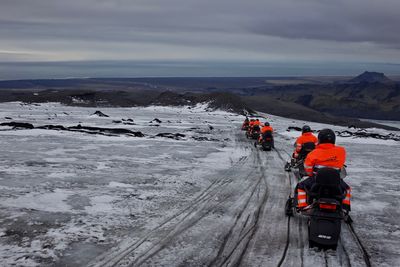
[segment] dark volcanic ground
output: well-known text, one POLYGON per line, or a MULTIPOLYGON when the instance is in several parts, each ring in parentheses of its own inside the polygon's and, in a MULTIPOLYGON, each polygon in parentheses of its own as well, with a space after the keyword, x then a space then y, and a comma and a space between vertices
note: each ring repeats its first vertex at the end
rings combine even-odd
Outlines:
POLYGON ((7 81, 0 81, 0 102, 9 102, 18 101, 26 103, 34 103, 57 102, 67 105, 93 107, 126 107, 156 105, 175 106, 194 105, 198 103, 210 102, 212 108, 218 108, 243 114, 243 112, 251 114, 254 110, 285 117, 346 126, 353 126, 362 128, 375 127, 391 128, 366 121, 361 121, 356 118, 383 120, 400 120, 400 85, 381 74, 367 72, 353 79, 345 78, 329 79, 325 77, 315 78, 311 77, 301 78, 171 78, 138 78, 134 79, 124 78, 37 80, 7 81))

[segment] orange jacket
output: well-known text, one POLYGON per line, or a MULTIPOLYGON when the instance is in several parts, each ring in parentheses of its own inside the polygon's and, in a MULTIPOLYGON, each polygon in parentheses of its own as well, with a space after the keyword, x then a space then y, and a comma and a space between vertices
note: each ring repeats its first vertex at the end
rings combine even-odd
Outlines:
POLYGON ((327 143, 317 145, 316 149, 310 152, 307 156, 304 163, 304 167, 307 175, 312 176, 314 168, 322 168, 326 167, 333 168, 339 170, 344 166, 346 158, 346 152, 344 148, 333 144, 327 143))
POLYGON ((296 147, 296 151, 297 153, 301 151, 303 144, 306 143, 310 142, 315 143, 316 146, 318 142, 318 141, 317 137, 310 132, 306 132, 308 133, 304 133, 299 137, 298 137, 295 143, 296 147))
POLYGON ((254 123, 254 125, 259 125, 260 127, 261 123, 261 122, 256 120, 254 123))
POLYGON ((268 131, 269 131, 273 132, 273 128, 270 126, 263 126, 261 129, 261 133, 263 134, 268 131))
POLYGON ((251 127, 255 124, 255 121, 250 121, 249 124, 250 128, 251 127))

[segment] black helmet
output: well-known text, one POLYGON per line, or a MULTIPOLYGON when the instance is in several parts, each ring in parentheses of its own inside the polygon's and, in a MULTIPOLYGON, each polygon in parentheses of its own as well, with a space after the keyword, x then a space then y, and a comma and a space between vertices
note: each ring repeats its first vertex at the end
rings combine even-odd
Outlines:
POLYGON ((265 122, 264 125, 266 126, 270 126, 269 122, 265 122))
POLYGON ((335 144, 335 139, 336 139, 334 131, 330 129, 324 129, 320 131, 318 135, 318 142, 319 144, 328 143, 335 144))
POLYGON ((259 121, 259 119, 256 119, 256 121, 259 121))
POLYGON ((311 130, 310 126, 306 125, 305 124, 302 128, 302 133, 312 132, 311 131, 311 130))

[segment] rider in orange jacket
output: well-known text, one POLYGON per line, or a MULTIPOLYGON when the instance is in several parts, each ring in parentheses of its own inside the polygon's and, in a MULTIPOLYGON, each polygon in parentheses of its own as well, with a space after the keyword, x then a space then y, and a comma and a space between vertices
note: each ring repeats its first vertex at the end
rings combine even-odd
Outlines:
POLYGON ((310 143, 314 143, 316 147, 318 141, 317 137, 313 134, 311 129, 308 125, 304 125, 302 128, 302 135, 299 137, 297 139, 295 143, 295 150, 293 153, 293 158, 297 159, 301 150, 302 150, 303 146, 303 144, 310 143))
POLYGON ((250 119, 249 126, 249 128, 252 128, 253 127, 255 123, 255 119, 250 119))
MULTIPOLYGON (((305 171, 309 177, 306 179, 298 183, 296 187, 295 195, 297 199, 297 208, 301 209, 311 203, 307 203, 307 191, 310 190, 315 181, 315 175, 318 171, 318 169, 327 168, 334 169, 340 172, 344 166, 346 158, 346 153, 345 148, 335 145, 335 133, 329 129, 322 129, 318 136, 318 144, 316 148, 307 155, 304 164, 305 171)), ((347 194, 342 202, 343 208, 346 210, 350 210, 350 205, 351 189, 341 178, 340 185, 341 191, 347 194)))
POLYGON ((267 132, 268 131, 273 132, 273 129, 268 122, 265 122, 263 127, 261 129, 261 134, 263 134, 267 132))
POLYGON ((265 122, 263 127, 261 129, 261 133, 259 137, 258 142, 261 143, 262 139, 263 141, 264 135, 268 132, 272 133, 271 134, 271 139, 272 137, 273 129, 268 122, 265 122))

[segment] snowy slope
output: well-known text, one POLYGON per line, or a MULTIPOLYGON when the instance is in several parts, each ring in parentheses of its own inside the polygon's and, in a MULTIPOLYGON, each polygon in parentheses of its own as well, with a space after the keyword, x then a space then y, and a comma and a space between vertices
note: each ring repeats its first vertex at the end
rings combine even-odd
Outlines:
MULTIPOLYGON (((209 111, 206 104, 194 107, 100 108, 108 117, 93 115, 97 109, 62 106, 58 104, 24 105, 20 103, 2 103, 0 107, 0 122, 28 122, 35 126, 50 125, 74 126, 78 125, 105 128, 120 128, 143 132, 144 137, 134 137, 124 134, 103 135, 91 133, 42 129, 12 129, 8 126, 0 126, 0 140, 3 151, 0 157, 0 257, 5 265, 14 264, 28 266, 138 266, 277 266, 306 266, 310 264, 332 266, 365 266, 363 254, 347 226, 343 226, 342 238, 338 251, 321 252, 307 248, 306 220, 296 217, 289 220, 283 214, 284 203, 295 183, 293 174, 284 172, 283 167, 291 152, 294 138, 300 133, 286 130, 288 126, 302 126, 304 122, 264 114, 276 130, 276 151, 264 152, 255 148, 239 129, 243 117, 222 111, 209 111), (177 138, 156 136, 161 133, 183 134, 177 138)), ((398 266, 400 261, 400 227, 398 210, 400 185, 398 177, 400 157, 398 153, 400 145, 398 141, 367 138, 342 137, 337 142, 348 150, 348 182, 353 188, 353 211, 354 227, 375 266, 398 266)), ((314 129, 321 129, 328 125, 309 123, 314 129)), ((385 130, 371 129, 382 134, 388 134, 385 130)), ((332 127, 339 131, 346 130, 342 127, 332 127)))

